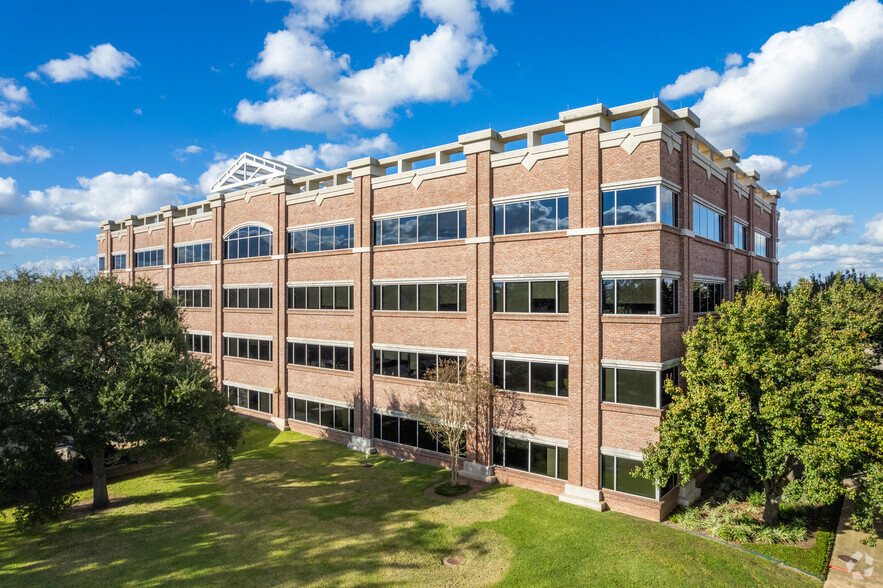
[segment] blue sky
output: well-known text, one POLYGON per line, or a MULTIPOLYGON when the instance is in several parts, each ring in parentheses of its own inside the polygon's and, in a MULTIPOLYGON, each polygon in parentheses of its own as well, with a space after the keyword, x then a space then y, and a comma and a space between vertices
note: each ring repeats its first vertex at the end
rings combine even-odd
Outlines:
POLYGON ((660 95, 672 107, 690 106, 703 118, 701 132, 720 148, 736 148, 745 167, 760 170, 762 186, 781 189, 780 276, 783 280, 845 266, 883 273, 883 195, 880 188, 879 138, 883 132, 883 6, 877 0, 742 2, 737 6, 704 2, 618 2, 605 4, 503 0, 356 0, 88 2, 0 1, 0 268, 63 269, 80 263, 94 268, 95 236, 99 220, 152 211, 167 203, 198 200, 233 158, 246 151, 328 169, 363 155, 383 156, 455 141, 458 134, 489 127, 502 130, 556 118, 559 111, 600 102, 613 106, 660 95))

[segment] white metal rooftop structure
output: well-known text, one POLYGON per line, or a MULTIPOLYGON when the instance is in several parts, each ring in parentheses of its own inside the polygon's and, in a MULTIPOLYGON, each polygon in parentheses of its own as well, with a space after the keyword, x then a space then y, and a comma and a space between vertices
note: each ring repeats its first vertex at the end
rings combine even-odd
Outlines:
POLYGON ((211 187, 211 193, 225 193, 262 184, 272 179, 281 178, 293 179, 311 175, 321 172, 321 170, 288 163, 268 158, 260 157, 244 152, 236 161, 211 187))

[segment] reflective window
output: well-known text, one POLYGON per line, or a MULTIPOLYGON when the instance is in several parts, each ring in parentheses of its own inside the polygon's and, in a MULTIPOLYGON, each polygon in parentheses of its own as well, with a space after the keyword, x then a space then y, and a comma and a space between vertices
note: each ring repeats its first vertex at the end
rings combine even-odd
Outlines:
POLYGON ((601 462, 601 474, 602 488, 652 499, 658 499, 675 487, 672 482, 663 489, 658 489, 651 481, 633 474, 642 464, 641 460, 636 460, 606 455, 602 455, 601 462))
POLYGON ((748 227, 736 221, 734 223, 734 233, 733 244, 736 249, 745 250, 749 250, 749 244, 748 227))
POLYGON ((462 363, 465 359, 451 356, 409 351, 381 350, 373 350, 373 373, 378 375, 425 380, 434 380, 437 376, 435 370, 439 364, 449 361, 458 361, 462 363))
POLYGON ((771 249, 770 245, 771 241, 771 238, 759 232, 755 232, 755 236, 754 251, 757 255, 765 257, 773 257, 769 254, 771 249))
POLYGON ((139 268, 160 266, 164 265, 164 249, 152 249, 145 251, 139 251, 135 252, 136 258, 136 263, 135 267, 139 267, 139 268))
POLYGON ((568 452, 567 448, 550 445, 522 439, 517 439, 495 434, 493 438, 493 461, 494 465, 528 472, 564 480, 568 479, 567 465, 568 461, 568 452))
POLYGON ((543 232, 567 229, 569 224, 568 197, 564 197, 541 199, 494 206, 494 235, 500 235, 543 232))
POLYGON ((608 226, 660 222, 674 226, 678 226, 679 207, 679 198, 678 194, 662 186, 645 187, 602 192, 603 225, 608 226))
POLYGON ((694 281, 693 288, 693 313, 699 313, 710 312, 714 311, 719 304, 724 301, 724 283, 718 283, 694 281))
POLYGON ((236 259, 267 256, 272 255, 272 231, 263 227, 253 225, 242 227, 234 231, 225 238, 225 259, 236 259))
POLYGON ((568 393, 568 364, 527 361, 492 359, 492 376, 494 385, 505 390, 566 397, 568 393))
POLYGON ((173 290, 173 294, 176 299, 179 306, 187 308, 211 308, 211 289, 187 288, 177 288, 173 290))
POLYGON ((256 339, 244 337, 229 337, 225 336, 223 339, 223 355, 233 357, 265 361, 272 361, 272 341, 265 339, 256 339))
POLYGON ((267 309, 272 308, 272 287, 232 287, 224 289, 223 304, 225 308, 267 309))
POLYGON ((431 213, 380 220, 374 222, 374 246, 430 242, 466 238, 466 210, 461 210, 438 213, 431 213))
POLYGON ((288 286, 287 291, 287 309, 314 309, 353 310, 353 286, 343 285, 327 286, 288 286))
POLYGON ((373 290, 373 310, 396 311, 447 312, 466 312, 466 283, 431 283, 429 284, 392 284, 374 285, 373 290))
POLYGON ((186 335, 188 347, 191 352, 195 353, 210 354, 211 352, 211 335, 187 333, 186 335))
POLYGON ((272 413, 271 405, 272 393, 240 387, 232 386, 224 384, 222 390, 230 405, 265 413, 272 413))
MULTIPOLYGON (((437 442, 421 421, 411 418, 394 416, 373 412, 373 438, 429 451, 443 453, 449 453, 448 449, 443 443, 437 442)), ((460 442, 460 456, 465 458, 465 432, 460 442)))
POLYGON ((693 202, 693 230, 696 235, 720 242, 724 242, 724 216, 712 209, 696 202, 693 202))
POLYGON ((286 402, 286 418, 309 423, 348 432, 353 432, 354 414, 354 408, 335 405, 299 398, 287 397, 286 402))
POLYGON ((353 223, 349 223, 310 229, 289 230, 288 235, 288 253, 299 253, 348 249, 353 248, 353 235, 354 227, 353 223))
POLYGON ((102 256, 98 256, 98 271, 105 271, 105 258, 102 254, 102 256))
POLYGON ((628 314, 651 315, 657 314, 657 290, 661 304, 660 314, 678 314, 679 310, 678 298, 679 294, 679 281, 674 279, 650 278, 619 278, 602 280, 602 314, 628 314))
POLYGON ((192 244, 179 246, 175 246, 175 263, 180 264, 206 262, 211 261, 211 243, 206 243, 192 244))
POLYGON ((111 263, 111 270, 126 269, 126 253, 119 253, 117 254, 112 254, 111 263))

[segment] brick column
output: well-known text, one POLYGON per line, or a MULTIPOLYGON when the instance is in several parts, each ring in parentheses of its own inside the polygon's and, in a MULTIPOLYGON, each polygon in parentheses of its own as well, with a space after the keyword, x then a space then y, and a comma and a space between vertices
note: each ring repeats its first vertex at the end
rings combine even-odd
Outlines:
POLYGON ((224 369, 222 345, 223 341, 223 314, 222 301, 223 271, 223 244, 224 222, 224 194, 212 194, 208 197, 211 207, 213 228, 212 259, 211 263, 215 269, 212 287, 212 306, 214 318, 213 357, 213 362, 216 367, 216 371, 219 387, 224 379, 224 369))
POLYGON ((682 331, 686 332, 692 327, 693 317, 693 308, 692 300, 693 284, 691 266, 691 250, 693 231, 693 204, 691 187, 693 139, 688 133, 683 132, 679 134, 682 140, 680 181, 682 192, 681 198, 683 203, 681 214, 681 225, 682 229, 681 248, 682 261, 681 266, 681 282, 680 307, 682 319, 682 331))
POLYGON ((777 244, 778 238, 778 219, 777 204, 780 194, 778 190, 770 190, 769 193, 772 198, 771 207, 771 241, 770 246, 773 251, 769 252, 772 259, 770 271, 771 271, 771 283, 778 283, 778 248, 777 244))
POLYGON ((172 296, 172 290, 174 285, 175 259, 175 251, 174 246, 175 238, 174 217, 177 207, 171 206, 165 206, 160 209, 164 223, 166 236, 165 243, 165 262, 164 281, 163 285, 164 289, 164 295, 168 297, 172 296))
POLYGON ((367 157, 347 163, 351 170, 354 186, 354 196, 359 204, 358 212, 354 224, 354 244, 353 253, 359 256, 359 271, 354 277, 354 315, 360 322, 357 339, 354 343, 353 366, 355 376, 354 385, 354 435, 348 447, 367 453, 374 453, 372 425, 372 411, 374 404, 373 371, 372 364, 373 320, 371 299, 372 295, 373 263, 372 241, 373 191, 371 184, 372 178, 385 173, 375 158, 367 157))
POLYGON ((601 274, 603 257, 601 229, 602 225, 600 134, 610 130, 609 110, 602 104, 560 113, 560 121, 564 123, 569 144, 567 177, 570 221, 568 230, 570 258, 569 268, 569 379, 568 482, 559 500, 601 511, 607 508, 600 486, 601 407, 600 402, 600 360, 602 356, 602 330, 600 306, 601 274))
POLYGON ((287 334, 288 330, 287 309, 287 277, 288 273, 287 252, 287 240, 288 208, 286 198, 287 194, 286 185, 291 182, 282 178, 270 183, 272 193, 276 198, 276 225, 274 229, 272 258, 275 262, 273 290, 273 304, 275 325, 274 344, 274 361, 277 368, 272 421, 279 430, 288 430, 288 424, 285 413, 286 395, 288 390, 287 373, 287 334))
POLYGON ((126 229, 126 266, 124 283, 130 284, 134 284, 135 278, 134 236, 134 228, 137 218, 134 214, 123 218, 123 225, 126 229))

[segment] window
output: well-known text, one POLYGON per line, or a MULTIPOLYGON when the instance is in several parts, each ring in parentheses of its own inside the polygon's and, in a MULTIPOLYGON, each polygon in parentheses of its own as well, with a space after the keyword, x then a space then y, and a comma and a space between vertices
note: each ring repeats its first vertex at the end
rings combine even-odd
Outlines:
POLYGON ((500 235, 554 231, 567 229, 569 224, 569 215, 568 196, 550 198, 496 205, 494 207, 494 235, 500 235))
POLYGON ((353 351, 352 344, 343 345, 331 342, 325 343, 318 343, 302 341, 288 341, 286 345, 287 364, 322 368, 343 371, 353 371, 353 351))
POLYGON ((211 308, 211 288, 176 288, 173 292, 179 306, 187 308, 211 308))
POLYGON ((756 231, 755 236, 754 251, 757 255, 765 257, 771 257, 769 253, 771 249, 770 245, 771 239, 770 237, 760 232, 756 231))
POLYGON ((119 253, 117 254, 112 254, 112 262, 111 269, 113 270, 126 269, 126 253, 119 253))
POLYGON ((98 271, 105 271, 105 258, 103 255, 99 255, 101 256, 98 256, 98 271))
POLYGON ((226 356, 265 361, 272 361, 272 339, 255 338, 244 336, 223 336, 223 355, 226 356))
POLYGON ((164 265, 164 250, 160 248, 161 249, 154 249, 142 251, 135 251, 136 259, 135 267, 141 268, 148 267, 160 266, 164 265))
POLYGON ((661 488, 655 486, 652 481, 631 474, 642 465, 642 460, 601 454, 601 485, 603 489, 659 500, 675 487, 675 477, 671 478, 667 484, 661 488))
POLYGON ((309 309, 314 310, 318 309, 333 310, 353 310, 354 287, 349 285, 311 285, 309 286, 289 286, 287 290, 287 308, 292 309, 309 309))
POLYGON ((199 243, 175 246, 175 264, 181 264, 207 262, 211 261, 211 242, 205 242, 199 243))
POLYGON ((444 312, 466 312, 466 283, 429 283, 427 284, 386 284, 373 286, 373 310, 444 312))
POLYGON ((223 307, 228 308, 261 309, 267 309, 272 308, 272 287, 268 287, 251 286, 249 287, 225 287, 223 293, 223 307))
POLYGON ((660 186, 649 186, 645 187, 608 191, 602 192, 603 219, 603 226, 609 226, 659 222, 678 227, 679 210, 679 195, 666 187, 660 186))
POLYGON ((677 366, 663 371, 602 367, 602 386, 603 402, 658 408, 662 408, 668 405, 672 399, 665 393, 665 380, 674 379, 677 386, 677 366))
MULTIPOLYGON (((439 453, 450 453, 444 443, 438 442, 429 432, 421 421, 412 418, 395 416, 373 412, 373 437, 381 440, 439 453)), ((461 443, 461 457, 465 457, 465 431, 464 438, 461 443)))
POLYGON ((429 352, 387 350, 373 349, 373 374, 412 379, 429 380, 429 372, 436 369, 437 365, 443 362, 456 360, 462 363, 466 358, 429 352))
POLYGON ((693 230, 696 235, 712 240, 720 242, 725 242, 724 220, 724 216, 720 213, 708 207, 697 202, 693 202, 693 230))
POLYGON ((225 259, 235 259, 268 256, 272 255, 272 231, 260 226, 253 225, 242 227, 232 232, 224 239, 225 245, 225 259))
POLYGON ((678 314, 679 281, 675 279, 663 278, 620 278, 602 280, 602 314, 630 314, 637 315, 678 314), (657 309, 657 292, 659 297, 659 313, 657 309))
POLYGON ((186 334, 188 346, 191 352, 196 353, 211 354, 211 334, 191 333, 186 334))
POLYGON ((445 212, 415 215, 374 221, 374 246, 430 242, 466 238, 466 211, 464 209, 445 212))
POLYGON ((288 253, 297 253, 326 251, 344 249, 352 249, 353 243, 354 223, 350 223, 322 227, 288 230, 288 253))
POLYGON ((567 467, 568 463, 568 448, 556 446, 523 439, 508 437, 498 434, 493 434, 493 464, 499 466, 565 480, 568 479, 567 467))
POLYGON ((269 414, 271 413, 271 405, 272 393, 266 391, 251 389, 243 387, 223 384, 223 392, 226 396, 230 405, 269 414))
POLYGON ((535 361, 523 361, 507 359, 492 359, 492 376, 494 385, 505 390, 564 397, 568 397, 568 365, 564 363, 551 363, 535 361))
POLYGON ((568 280, 538 280, 518 282, 513 281, 493 282, 493 312, 546 313, 568 313, 568 280))
POLYGON ((354 409, 348 406, 344 406, 308 399, 287 397, 286 402, 286 418, 353 433, 354 429, 354 409))
POLYGON ((749 239, 748 227, 738 221, 734 221, 734 247, 741 250, 748 250, 750 244, 749 239))
POLYGON ((715 282, 694 281, 693 288, 693 313, 699 313, 712 312, 720 303, 724 301, 724 284, 715 282))

